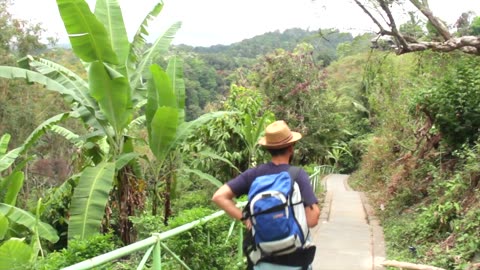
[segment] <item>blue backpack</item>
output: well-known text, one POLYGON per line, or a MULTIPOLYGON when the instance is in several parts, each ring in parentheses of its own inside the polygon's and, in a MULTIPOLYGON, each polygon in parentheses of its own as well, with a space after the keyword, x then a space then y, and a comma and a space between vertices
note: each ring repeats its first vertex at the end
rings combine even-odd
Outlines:
POLYGON ((257 177, 253 182, 248 193, 248 203, 244 210, 244 216, 250 217, 252 224, 253 247, 248 250, 247 255, 254 264, 265 257, 289 254, 305 246, 309 232, 306 220, 305 210, 299 188, 298 184, 295 180, 300 170, 298 167, 291 166, 288 172, 285 171, 277 174, 266 175, 257 177))

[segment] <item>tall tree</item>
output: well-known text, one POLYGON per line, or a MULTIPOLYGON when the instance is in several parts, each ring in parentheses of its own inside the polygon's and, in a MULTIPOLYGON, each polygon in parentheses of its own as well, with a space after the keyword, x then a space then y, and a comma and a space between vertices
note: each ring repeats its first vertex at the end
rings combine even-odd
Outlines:
POLYGON ((332 113, 337 111, 335 99, 327 97, 324 72, 319 62, 313 58, 313 46, 302 42, 291 52, 280 49, 261 58, 258 63, 251 71, 248 78, 253 88, 263 92, 266 97, 266 108, 274 113, 276 119, 285 120, 294 129, 306 136, 299 147, 297 156, 302 164, 321 162, 327 154, 327 150, 335 138, 340 140, 342 136, 342 124, 334 118, 339 118, 332 113))
POLYGON ((0 0, 0 29, 2 29, 2 33, 0 36, 0 64, 10 64, 14 63, 15 55, 24 55, 38 49, 45 48, 45 45, 41 43, 40 39, 44 30, 41 26, 41 24, 33 24, 26 21, 15 18, 13 16, 9 10, 13 2, 12 0, 0 0))
MULTIPOLYGON (((0 134, 9 133, 12 137, 10 145, 15 147, 19 145, 38 124, 37 115, 41 115, 46 105, 42 102, 43 96, 34 92, 28 95, 24 95, 22 90, 25 88, 25 83, 4 80, 0 80, 0 134), (23 111, 23 114, 19 114, 18 111, 23 111), (32 105, 26 107, 27 103, 32 105)), ((9 9, 14 1, 9 0, 0 0, 0 27, 1 31, 0 38, 0 65, 15 65, 18 56, 22 56, 28 53, 32 54, 46 47, 40 41, 44 31, 39 24, 32 24, 26 21, 15 18, 9 9)), ((48 95, 48 99, 54 99, 53 95, 48 95)))

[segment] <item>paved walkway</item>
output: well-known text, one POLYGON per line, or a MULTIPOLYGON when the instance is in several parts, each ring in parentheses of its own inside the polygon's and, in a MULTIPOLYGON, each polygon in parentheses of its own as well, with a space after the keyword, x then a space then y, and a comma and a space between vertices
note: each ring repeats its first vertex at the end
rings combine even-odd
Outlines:
POLYGON ((352 191, 347 184, 348 175, 333 174, 326 177, 323 181, 327 191, 319 223, 316 227, 312 229, 312 236, 317 248, 316 256, 313 265, 313 270, 375 270, 384 269, 380 265, 385 256, 383 232, 376 218, 363 193, 352 191))

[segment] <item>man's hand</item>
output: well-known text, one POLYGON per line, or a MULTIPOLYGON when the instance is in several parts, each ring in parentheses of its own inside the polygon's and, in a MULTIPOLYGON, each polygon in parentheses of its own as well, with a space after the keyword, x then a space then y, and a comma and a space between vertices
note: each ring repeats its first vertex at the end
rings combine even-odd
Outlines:
POLYGON ((243 223, 248 230, 251 230, 252 227, 252 223, 250 218, 249 218, 245 220, 244 219, 243 223))
POLYGON ((305 212, 307 220, 307 224, 309 228, 311 228, 317 225, 319 220, 320 212, 319 206, 316 204, 315 204, 305 207, 305 212))
POLYGON ((238 208, 233 200, 233 198, 236 196, 228 185, 224 184, 223 186, 218 189, 215 193, 212 198, 212 201, 216 204, 222 209, 229 215, 235 219, 240 220, 241 220, 242 216, 242 210, 238 208))

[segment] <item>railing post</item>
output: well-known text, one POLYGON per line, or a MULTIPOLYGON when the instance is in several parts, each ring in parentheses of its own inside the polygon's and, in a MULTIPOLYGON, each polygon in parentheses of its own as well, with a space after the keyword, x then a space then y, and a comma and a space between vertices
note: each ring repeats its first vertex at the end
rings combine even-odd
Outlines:
POLYGON ((153 252, 153 269, 156 270, 161 270, 161 249, 160 240, 158 240, 155 245, 153 252))
POLYGON ((207 235, 207 246, 210 246, 210 241, 211 243, 210 238, 211 240, 210 235, 210 231, 208 228, 207 235))
POLYGON ((164 249, 168 252, 169 252, 171 256, 181 264, 185 269, 190 270, 192 269, 186 265, 186 263, 182 261, 182 259, 167 247, 164 243, 160 243, 160 244, 163 248, 164 249))
POLYGON ((239 237, 237 249, 238 249, 237 257, 238 261, 238 264, 241 264, 243 261, 243 246, 244 230, 240 222, 239 231, 239 237))

